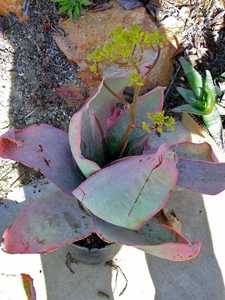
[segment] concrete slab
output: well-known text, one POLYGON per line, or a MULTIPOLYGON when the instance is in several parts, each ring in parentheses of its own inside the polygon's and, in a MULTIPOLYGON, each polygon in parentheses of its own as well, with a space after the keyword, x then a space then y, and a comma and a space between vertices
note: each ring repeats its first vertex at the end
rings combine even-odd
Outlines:
MULTIPOLYGON (((33 277, 37 295, 37 300, 92 300, 103 299, 126 300, 130 299, 153 300, 188 300, 192 299, 205 300, 225 300, 225 293, 223 279, 225 272, 225 245, 222 241, 225 222, 222 214, 225 207, 225 193, 215 196, 204 196, 188 191, 183 190, 174 192, 170 206, 174 208, 177 214, 183 221, 185 234, 192 239, 201 239, 203 243, 201 254, 198 258, 190 262, 176 263, 163 260, 150 256, 145 256, 143 252, 132 247, 123 246, 114 260, 118 268, 113 268, 107 265, 88 266, 81 263, 72 264, 73 274, 65 265, 66 248, 61 249, 54 253, 46 255, 9 255, 0 251, 0 272, 3 276, 23 273, 27 273, 33 277)), ((26 187, 24 191, 18 190, 8 196, 22 200, 29 197, 36 197, 37 193, 49 192, 54 186, 42 183, 41 188, 26 187)), ((13 297, 8 285, 4 285, 1 279, 0 290, 0 295, 11 295, 7 298, 0 298, 0 300, 25 300, 26 298, 18 298, 17 288, 15 286, 13 297)))

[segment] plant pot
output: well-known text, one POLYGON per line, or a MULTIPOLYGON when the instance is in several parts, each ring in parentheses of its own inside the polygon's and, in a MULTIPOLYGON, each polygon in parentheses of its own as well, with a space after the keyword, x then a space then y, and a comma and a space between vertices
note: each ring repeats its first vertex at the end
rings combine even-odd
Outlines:
POLYGON ((198 121, 197 118, 191 117, 193 116, 188 113, 184 112, 183 114, 182 112, 182 123, 184 127, 190 131, 191 135, 191 141, 194 142, 204 142, 204 141, 211 145, 216 157, 219 162, 225 162, 225 154, 216 143, 207 130, 207 129, 201 121, 198 121))
POLYGON ((113 243, 108 245, 103 248, 91 248, 91 249, 81 246, 74 244, 70 245, 68 248, 70 254, 71 254, 72 258, 76 260, 85 264, 89 264, 93 265, 98 264, 103 264, 108 261, 112 260, 116 254, 117 254, 121 247, 121 246, 115 243, 113 243))

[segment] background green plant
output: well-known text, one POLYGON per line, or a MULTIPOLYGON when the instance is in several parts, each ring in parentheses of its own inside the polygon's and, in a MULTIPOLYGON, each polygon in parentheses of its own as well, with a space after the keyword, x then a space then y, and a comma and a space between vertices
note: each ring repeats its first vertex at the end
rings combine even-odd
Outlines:
POLYGON ((87 0, 51 0, 54 2, 58 4, 59 6, 59 10, 62 14, 63 13, 67 14, 70 18, 79 17, 81 13, 82 8, 87 6, 91 3, 87 0))

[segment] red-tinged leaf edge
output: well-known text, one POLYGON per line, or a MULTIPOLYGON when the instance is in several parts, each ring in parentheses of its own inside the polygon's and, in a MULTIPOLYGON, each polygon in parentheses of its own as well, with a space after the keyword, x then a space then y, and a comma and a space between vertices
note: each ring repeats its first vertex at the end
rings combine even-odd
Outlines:
POLYGON ((201 248, 201 241, 197 241, 191 242, 184 236, 176 230, 170 226, 163 224, 159 223, 156 219, 152 219, 146 224, 139 231, 135 231, 123 228, 104 221, 96 217, 94 219, 96 230, 97 235, 101 238, 107 242, 115 242, 119 244, 123 244, 129 246, 133 246, 143 251, 147 254, 153 255, 161 258, 173 261, 185 261, 190 260, 198 256, 201 248), (154 241, 154 236, 152 241, 151 235, 154 235, 154 226, 148 231, 147 227, 150 223, 154 222, 158 224, 158 230, 156 227, 156 234, 158 234, 158 240, 154 241), (168 236, 163 242, 163 236, 159 235, 157 230, 167 231, 168 236), (171 238, 171 241, 168 240, 171 238))
POLYGON ((44 124, 39 125, 33 125, 23 129, 10 129, 0 137, 0 157, 6 159, 10 159, 21 163, 40 172, 64 191, 70 194, 72 190, 82 182, 83 176, 75 163, 71 152, 67 133, 50 125, 44 124))
POLYGON ((91 234, 94 230, 93 220, 91 216, 81 209, 76 199, 64 193, 57 189, 52 192, 45 194, 38 199, 27 200, 23 203, 18 211, 14 220, 11 224, 5 231, 3 235, 3 251, 10 253, 49 253, 74 242, 85 238, 91 234))
POLYGON ((112 90, 118 94, 122 94, 122 91, 126 85, 127 79, 123 77, 115 77, 101 82, 95 93, 89 97, 83 107, 72 117, 69 128, 69 139, 73 156, 83 174, 87 177, 99 170, 107 163, 108 157, 105 137, 107 128, 113 124, 118 118, 120 112, 116 107, 117 99, 104 87, 104 82, 107 82, 107 84, 112 90))
POLYGON ((187 261, 191 260, 195 258, 199 255, 201 249, 201 245, 202 245, 201 241, 198 240, 188 244, 182 243, 168 243, 161 245, 156 245, 152 247, 150 248, 152 249, 147 249, 147 247, 136 247, 141 250, 142 250, 147 254, 153 255, 163 259, 165 259, 176 262, 180 262, 187 261))

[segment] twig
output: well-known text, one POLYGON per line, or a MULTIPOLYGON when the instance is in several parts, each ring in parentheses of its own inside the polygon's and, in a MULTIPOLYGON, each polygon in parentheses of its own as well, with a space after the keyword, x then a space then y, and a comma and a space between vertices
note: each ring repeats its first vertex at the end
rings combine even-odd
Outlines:
POLYGON ((116 279, 115 282, 117 286, 118 273, 118 269, 120 271, 124 278, 126 282, 125 281, 125 285, 121 292, 120 291, 119 296, 122 296, 125 291, 127 288, 128 284, 128 280, 125 274, 122 270, 120 266, 119 266, 112 260, 109 261, 104 264, 107 265, 111 267, 113 269, 117 271, 116 275, 116 279))
POLYGON ((71 273, 75 274, 75 271, 72 269, 71 264, 73 263, 77 263, 78 261, 74 258, 70 252, 69 251, 66 255, 66 259, 65 264, 70 271, 71 273))
POLYGON ((168 95, 170 91, 173 86, 179 72, 181 68, 181 66, 179 65, 173 77, 173 78, 170 83, 165 93, 165 94, 164 96, 165 100, 168 95))
POLYGON ((32 114, 36 112, 37 108, 36 106, 36 108, 26 115, 24 118, 25 119, 29 118, 32 114))
POLYGON ((108 298, 109 299, 110 298, 109 294, 108 294, 105 292, 101 290, 98 290, 97 293, 97 295, 101 297, 108 298))

